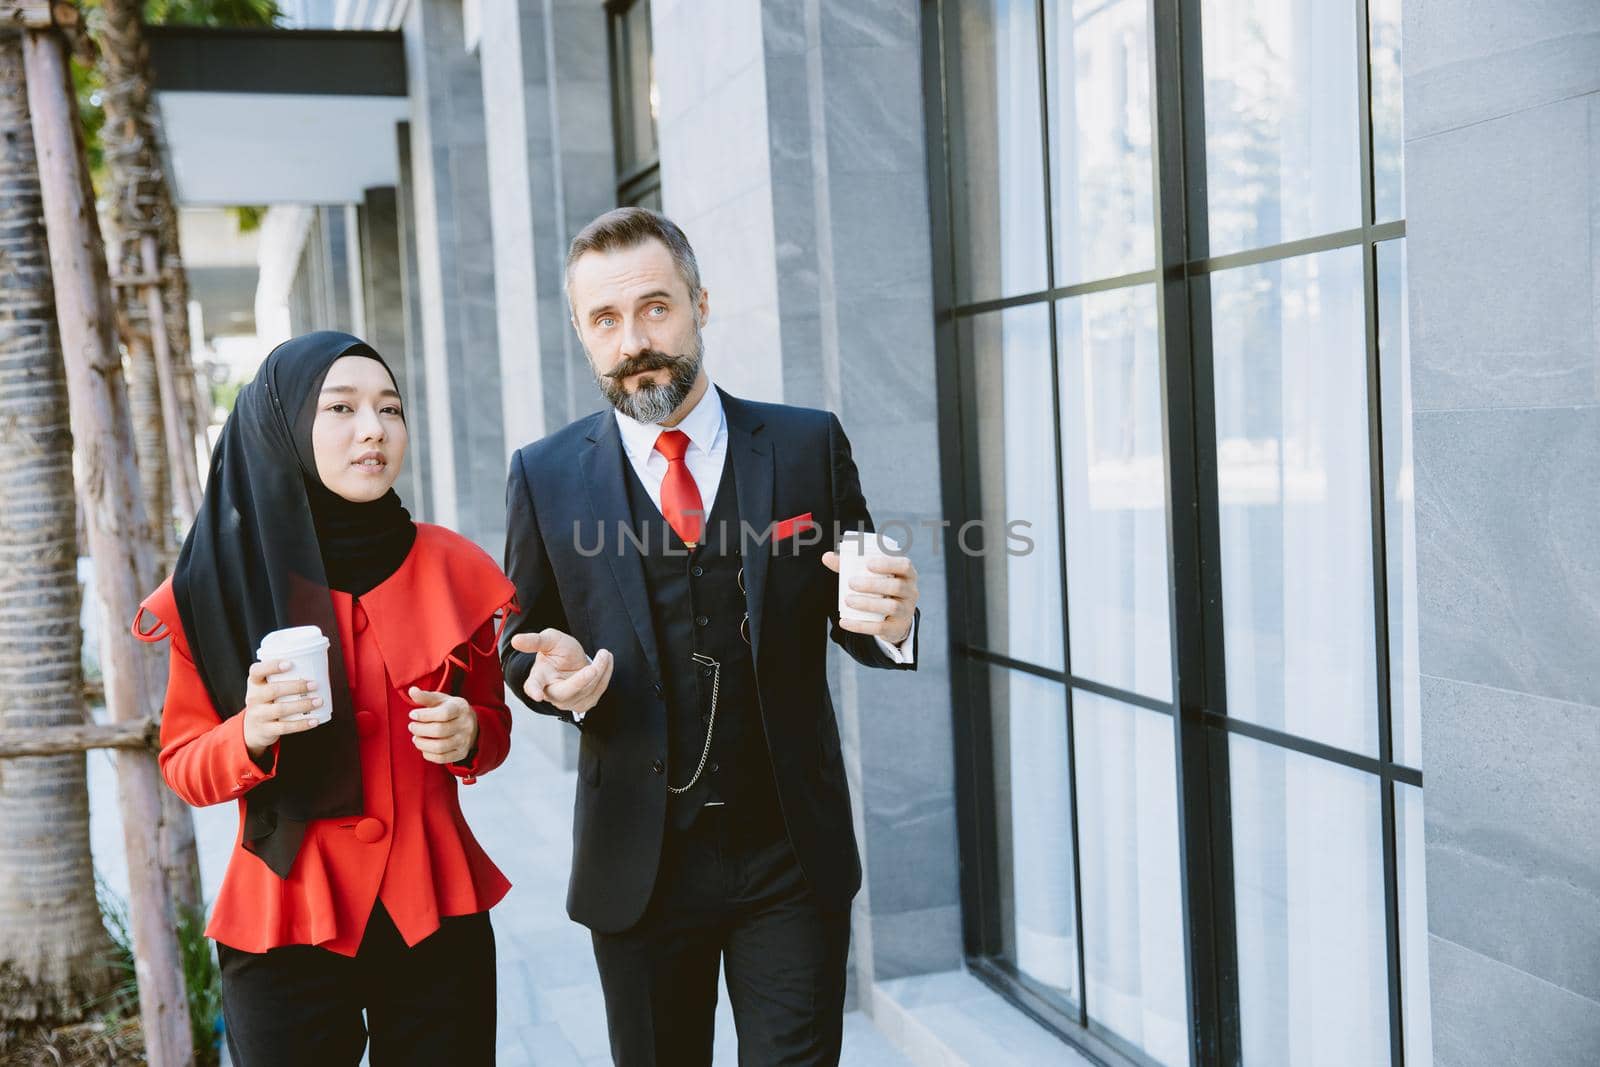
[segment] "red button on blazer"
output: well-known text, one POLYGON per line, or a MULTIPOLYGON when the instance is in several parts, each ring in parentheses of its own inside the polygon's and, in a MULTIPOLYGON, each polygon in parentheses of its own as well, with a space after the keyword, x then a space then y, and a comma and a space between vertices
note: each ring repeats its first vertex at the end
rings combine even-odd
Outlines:
MULTIPOLYGON (((376 901, 381 901, 409 946, 438 930, 441 917, 484 911, 503 898, 510 885, 475 840, 459 808, 457 777, 469 783, 505 760, 511 728, 496 644, 495 613, 509 605, 515 590, 486 553, 464 538, 440 527, 419 523, 416 544, 397 572, 358 600, 337 591, 332 594, 357 721, 365 811, 357 818, 312 820, 288 878, 281 879, 236 841, 206 932, 217 941, 250 953, 290 944, 317 945, 353 957, 376 901), (427 763, 410 740, 408 688, 442 691, 458 666, 466 667, 462 694, 478 712, 479 738, 471 766, 427 763)), ((159 761, 166 781, 188 803, 199 806, 240 800, 241 834, 247 790, 274 776, 277 762, 264 772, 251 760, 243 740, 243 715, 221 720, 211 705, 182 631, 170 579, 143 603, 133 630, 147 641, 172 636, 159 761), (140 623, 146 611, 163 623, 152 632, 140 623)))

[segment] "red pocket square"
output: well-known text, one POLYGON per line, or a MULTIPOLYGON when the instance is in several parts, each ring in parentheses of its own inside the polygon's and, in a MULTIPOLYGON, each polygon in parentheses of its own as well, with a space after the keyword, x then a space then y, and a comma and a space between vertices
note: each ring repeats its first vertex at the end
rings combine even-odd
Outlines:
POLYGON ((794 535, 798 530, 813 526, 812 513, 808 512, 774 523, 772 541, 776 543, 784 540, 794 535))

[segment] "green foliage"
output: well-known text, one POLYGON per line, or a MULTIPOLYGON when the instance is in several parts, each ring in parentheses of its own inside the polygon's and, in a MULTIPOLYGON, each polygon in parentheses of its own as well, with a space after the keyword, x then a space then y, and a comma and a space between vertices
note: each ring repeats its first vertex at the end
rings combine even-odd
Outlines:
POLYGON ((283 14, 275 0, 146 0, 144 7, 144 21, 150 25, 188 25, 218 27, 276 27, 282 22, 283 14))
POLYGON ((236 402, 237 396, 247 382, 243 380, 231 380, 226 382, 210 384, 213 409, 219 409, 225 413, 231 413, 236 402))
POLYGON ((196 1063, 197 1067, 214 1067, 220 1059, 222 1005, 219 969, 211 942, 204 935, 204 913, 181 909, 184 913, 180 917, 177 925, 196 1063))
MULTIPOLYGON (((215 1067, 220 1061, 222 1007, 219 971, 211 943, 204 935, 204 915, 184 909, 177 922, 180 956, 185 981, 196 1067, 215 1067)), ((96 874, 97 895, 106 928, 115 946, 111 963, 120 977, 111 992, 93 1008, 110 1024, 138 1018, 139 1001, 130 923, 126 903, 96 874)))
POLYGON ((258 230, 268 209, 266 205, 238 205, 227 209, 234 219, 239 233, 249 233, 258 230))

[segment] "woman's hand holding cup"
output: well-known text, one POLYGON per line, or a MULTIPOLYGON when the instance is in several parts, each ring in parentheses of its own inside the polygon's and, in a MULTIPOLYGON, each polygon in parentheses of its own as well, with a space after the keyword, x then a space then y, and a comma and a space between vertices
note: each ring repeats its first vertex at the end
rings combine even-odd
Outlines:
POLYGON ((305 679, 292 679, 273 682, 268 678, 292 668, 293 664, 285 661, 254 662, 249 670, 244 717, 244 740, 250 755, 258 759, 282 736, 307 730, 319 725, 320 719, 310 713, 322 706, 323 698, 315 694, 316 683, 305 679))
POLYGON ((428 762, 450 764, 464 762, 477 742, 478 724, 476 712, 464 698, 443 693, 426 691, 414 686, 409 691, 410 699, 421 706, 411 711, 409 727, 414 744, 428 762))

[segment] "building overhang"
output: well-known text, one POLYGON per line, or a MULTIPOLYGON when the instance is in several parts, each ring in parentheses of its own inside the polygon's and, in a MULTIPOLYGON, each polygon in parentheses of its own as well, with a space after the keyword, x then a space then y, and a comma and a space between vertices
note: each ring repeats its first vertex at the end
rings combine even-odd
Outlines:
POLYGON ((323 30, 252 30, 165 26, 147 28, 156 100, 179 202, 185 205, 210 205, 360 202, 364 189, 398 183, 396 124, 409 116, 403 36, 398 32, 323 30))

